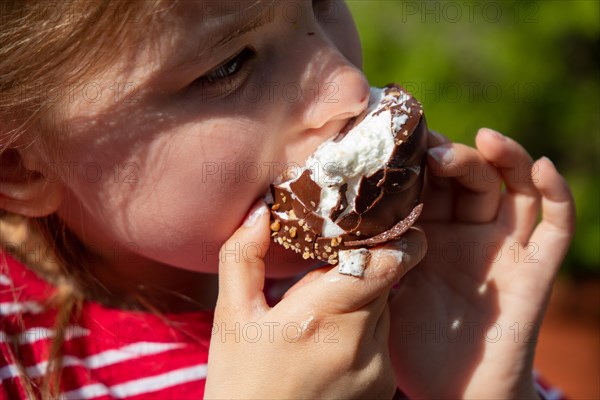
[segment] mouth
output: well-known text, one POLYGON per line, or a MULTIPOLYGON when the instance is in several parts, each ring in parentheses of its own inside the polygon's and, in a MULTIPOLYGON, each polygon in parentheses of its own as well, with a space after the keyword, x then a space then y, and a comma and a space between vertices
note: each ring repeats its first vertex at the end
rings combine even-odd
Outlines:
MULTIPOLYGON (((377 97, 371 92, 368 104, 361 112, 360 114, 347 118, 345 123, 340 129, 335 126, 327 127, 326 130, 329 131, 327 135, 329 137, 323 142, 317 143, 309 155, 296 163, 294 163, 294 166, 304 165, 304 163, 317 148, 324 143, 331 142, 339 142, 369 114, 377 104, 377 97), (337 133, 332 133, 337 131, 337 133)), ((290 170, 286 169, 277 172, 272 180, 271 184, 280 184, 283 182, 297 178, 299 177, 298 168, 291 168, 290 170)), ((334 121, 330 121, 328 124, 339 126, 344 120, 341 118, 334 121)), ((318 135, 322 137, 326 135, 319 131, 318 135)), ((347 115, 351 115, 353 113, 348 112, 347 115)), ((270 194, 265 198, 269 198, 270 194)))
POLYGON ((342 140, 352 128, 356 125, 357 121, 357 117, 354 117, 349 119, 345 126, 340 130, 332 140, 337 143, 338 142, 342 140))
POLYGON ((350 118, 344 127, 334 136, 332 140, 337 143, 343 139, 348 133, 348 132, 364 119, 370 110, 371 102, 370 100, 369 106, 364 109, 361 114, 354 117, 350 118))
MULTIPOLYGON (((427 131, 422 109, 417 100, 397 85, 389 85, 384 88, 373 88, 368 108, 357 116, 345 115, 352 118, 335 121, 343 128, 330 139, 322 143, 305 162, 305 166, 297 176, 272 186, 271 196, 272 238, 285 249, 302 255, 304 259, 316 259, 335 265, 345 260, 352 264, 355 258, 343 259, 339 256, 344 252, 367 248, 399 238, 415 221, 421 210, 419 199, 424 171, 427 131)), ((340 269, 341 273, 359 276, 359 270, 340 269)))

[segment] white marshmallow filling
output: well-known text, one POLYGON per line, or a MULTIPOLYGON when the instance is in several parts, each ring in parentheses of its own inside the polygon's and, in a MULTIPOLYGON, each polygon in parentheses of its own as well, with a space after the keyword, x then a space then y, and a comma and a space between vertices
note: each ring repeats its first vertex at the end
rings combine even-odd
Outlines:
POLYGON ((382 168, 389 160, 395 147, 392 125, 395 131, 399 131, 408 119, 409 110, 404 104, 410 97, 403 92, 397 100, 393 95, 384 96, 384 89, 376 88, 371 88, 370 98, 367 115, 338 142, 331 139, 321 144, 309 158, 304 169, 312 170, 312 178, 321 188, 320 202, 317 212, 324 220, 322 236, 327 237, 335 237, 346 233, 330 217, 332 209, 338 204, 340 186, 347 184, 346 198, 348 203, 346 209, 337 217, 337 221, 354 209, 360 182, 363 176, 369 177, 382 168), (401 108, 407 114, 396 115, 392 120, 392 113, 388 110, 380 110, 381 103, 387 101, 393 105, 402 104, 401 108))

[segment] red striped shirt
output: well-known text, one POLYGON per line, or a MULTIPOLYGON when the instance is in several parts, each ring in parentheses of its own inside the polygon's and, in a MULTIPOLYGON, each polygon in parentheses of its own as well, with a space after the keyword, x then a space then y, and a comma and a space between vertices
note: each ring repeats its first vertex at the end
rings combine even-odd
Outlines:
MULTIPOLYGON (((65 330, 61 395, 65 399, 199 399, 203 398, 213 314, 209 312, 199 312, 180 314, 166 314, 163 318, 147 312, 112 309, 86 300, 80 317, 65 330)), ((33 383, 39 385, 45 372, 50 348, 55 337, 56 310, 43 306, 55 289, 23 265, 0 251, 0 400, 27 398, 14 356, 15 350, 18 350, 20 365, 24 366, 33 383)), ((536 387, 542 399, 561 400, 562 394, 537 380, 536 387)), ((395 398, 404 398, 399 391, 395 398)))
MULTIPOLYGON (((151 313, 107 308, 86 300, 80 318, 66 328, 63 361, 61 395, 66 399, 110 399, 117 398, 140 399, 198 399, 203 397, 207 365, 208 348, 212 325, 212 312, 201 312, 178 314, 168 314, 163 318, 151 313)), ((14 355, 18 351, 20 364, 26 367, 27 373, 38 386, 46 369, 50 347, 54 339, 56 310, 44 308, 44 303, 55 289, 11 257, 0 254, 0 363, 0 399, 26 398, 14 355)))

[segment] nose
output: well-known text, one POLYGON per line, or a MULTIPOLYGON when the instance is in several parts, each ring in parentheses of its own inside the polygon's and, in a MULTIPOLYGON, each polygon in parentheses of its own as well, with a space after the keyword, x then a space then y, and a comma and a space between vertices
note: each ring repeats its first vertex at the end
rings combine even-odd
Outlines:
POLYGON ((321 73, 329 69, 329 73, 320 76, 312 91, 314 95, 305 109, 302 120, 306 129, 319 129, 332 122, 345 120, 361 114, 367 107, 370 95, 370 86, 364 74, 339 53, 327 68, 319 68, 321 73))

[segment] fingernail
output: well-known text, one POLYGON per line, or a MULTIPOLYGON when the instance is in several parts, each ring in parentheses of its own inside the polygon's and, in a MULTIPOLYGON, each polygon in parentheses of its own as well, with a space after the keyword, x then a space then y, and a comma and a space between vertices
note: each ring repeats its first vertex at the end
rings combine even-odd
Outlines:
POLYGON ((545 156, 542 156, 539 160, 539 161, 543 161, 547 162, 553 166, 554 166, 554 164, 552 160, 545 156))
POLYGON ((454 152, 452 147, 446 145, 444 146, 440 146, 432 148, 428 150, 429 155, 437 162, 440 164, 447 164, 451 163, 454 159, 454 152))
POLYGON ((447 139, 442 135, 436 131, 432 130, 430 130, 431 135, 434 137, 437 145, 440 145, 447 142, 447 139))
POLYGON ((497 139, 502 140, 506 140, 506 137, 499 132, 489 128, 481 128, 490 135, 494 136, 497 139))
POLYGON ((243 227, 251 227, 255 225, 259 218, 263 215, 269 211, 264 201, 261 199, 256 202, 253 207, 248 214, 246 218, 243 223, 243 227))

